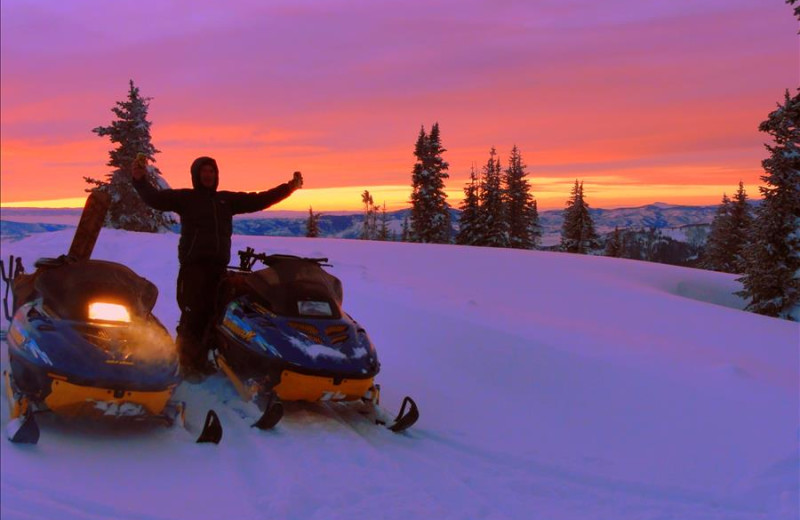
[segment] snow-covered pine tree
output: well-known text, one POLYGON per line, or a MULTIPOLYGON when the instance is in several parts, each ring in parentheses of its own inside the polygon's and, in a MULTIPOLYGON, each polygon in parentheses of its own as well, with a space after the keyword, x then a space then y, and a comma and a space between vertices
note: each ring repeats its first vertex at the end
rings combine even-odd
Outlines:
POLYGON ((480 179, 473 163, 470 173, 470 181, 464 188, 465 196, 460 206, 461 212, 459 223, 459 230, 455 240, 456 244, 465 245, 475 245, 481 243, 480 202, 480 179))
POLYGON ((504 192, 506 215, 509 231, 509 246, 513 248, 526 249, 532 249, 536 246, 541 235, 538 219, 538 213, 527 176, 526 168, 518 147, 514 145, 509 159, 509 163, 503 178, 505 187, 504 192))
POLYGON ((148 181, 155 186, 162 189, 169 187, 157 167, 153 166, 155 153, 160 153, 151 142, 150 128, 151 124, 147 118, 149 103, 152 98, 145 98, 140 95, 138 87, 130 80, 127 101, 117 102, 112 111, 117 117, 109 126, 95 128, 91 131, 102 137, 108 136, 112 143, 117 143, 117 147, 109 152, 110 159, 107 165, 113 167, 114 171, 106 175, 105 181, 84 176, 85 181, 94 186, 86 191, 105 191, 111 195, 111 204, 106 219, 105 226, 133 231, 154 232, 167 230, 176 223, 170 214, 155 210, 146 205, 135 191, 131 182, 131 164, 139 152, 145 154, 151 164, 148 169, 148 181))
MULTIPOLYGON (((794 14, 800 21, 800 5, 799 5, 794 8, 794 14)), ((797 0, 786 0, 787 5, 793 5, 799 1, 797 0)))
POLYGON ((449 164, 443 159, 442 154, 447 150, 442 147, 439 126, 436 122, 432 127, 430 134, 426 134, 423 126, 420 131, 414 153, 416 160, 412 174, 412 193, 411 198, 412 210, 410 226, 410 239, 415 242, 432 243, 449 243, 451 239, 451 230, 450 207, 446 200, 447 196, 444 190, 444 179, 449 178, 448 170, 449 164))
POLYGON ((734 272, 733 265, 733 256, 729 246, 729 240, 732 235, 731 202, 727 194, 723 194, 722 200, 716 211, 710 227, 710 231, 702 261, 701 266, 706 269, 723 272, 734 272))
POLYGON ((800 88, 792 98, 786 90, 784 103, 769 115, 767 120, 760 124, 759 130, 772 136, 775 145, 765 144, 770 156, 761 162, 766 174, 760 177, 766 185, 759 188, 763 196, 762 204, 757 208, 749 236, 750 240, 745 249, 745 274, 740 279, 745 289, 737 294, 750 299, 747 309, 757 313, 800 321, 800 88))
POLYGON ((564 212, 564 221, 562 225, 561 249, 567 252, 583 254, 588 253, 595 244, 597 237, 594 230, 594 224, 589 211, 589 207, 585 200, 583 193, 583 183, 576 180, 570 198, 567 202, 564 212))
POLYGON ((313 238, 319 236, 319 220, 320 214, 314 213, 312 208, 310 205, 309 210, 309 216, 307 220, 306 227, 306 237, 313 238))
POLYGON ((482 172, 482 184, 480 190, 480 216, 479 220, 482 230, 480 234, 480 240, 477 245, 493 247, 510 247, 509 227, 505 202, 506 198, 502 183, 502 168, 494 146, 490 151, 490 157, 482 172))

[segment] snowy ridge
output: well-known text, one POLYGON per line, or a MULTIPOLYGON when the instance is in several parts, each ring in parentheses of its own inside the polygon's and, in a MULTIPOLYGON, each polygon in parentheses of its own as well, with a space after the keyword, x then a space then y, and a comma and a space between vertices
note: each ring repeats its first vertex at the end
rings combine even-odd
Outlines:
MULTIPOLYGON (((646 219, 662 218, 667 228, 675 229, 693 225, 709 225, 718 206, 685 206, 657 203, 634 208, 590 209, 598 233, 609 233, 616 227, 623 229, 647 229, 646 219)), ((267 211, 254 214, 238 215, 234 220, 235 234, 296 237, 305 237, 307 212, 279 212, 267 211)), ((2 220, 13 220, 21 222, 49 222, 76 225, 80 216, 80 209, 2 208, 2 220)), ((333 238, 358 238, 361 233, 363 215, 357 212, 323 213, 320 219, 321 236, 333 238)), ((563 219, 561 210, 540 211, 540 221, 545 237, 559 235, 563 219)), ((389 228, 399 236, 402 230, 403 219, 410 216, 410 209, 387 212, 389 228)), ((457 224, 460 210, 452 209, 453 222, 457 224)), ((553 245, 557 240, 546 240, 546 245, 553 245)))
POLYGON ((0 220, 0 236, 4 240, 19 240, 29 235, 36 233, 43 233, 62 230, 72 226, 61 224, 35 223, 17 222, 0 220))
MULTIPOLYGON (((292 405, 275 432, 251 430, 252 413, 223 378, 215 376, 201 386, 182 385, 178 391, 195 425, 208 407, 216 408, 227 430, 220 446, 196 445, 185 431, 149 425, 124 427, 41 416, 42 437, 38 447, 14 446, 2 439, 1 518, 238 519, 440 518, 445 519, 664 519, 796 520, 798 513, 798 436, 800 429, 798 386, 798 324, 742 312, 736 276, 634 261, 553 253, 450 246, 334 240, 234 236, 233 252, 250 245, 261 251, 328 257, 344 285, 344 308, 367 329, 380 354, 383 404, 395 409, 405 393, 420 403, 421 421, 403 436, 376 428, 340 406, 292 405)), ((171 331, 179 319, 175 296, 177 235, 141 234, 103 229, 94 257, 123 262, 158 285, 160 293, 155 312, 171 331)), ((35 257, 56 256, 67 249, 72 232, 66 229, 4 244, 4 254, 22 255, 29 270, 35 257)), ((8 403, 2 399, 0 424, 8 423, 8 403)), ((3 343, 2 368, 7 369, 6 347, 3 343)))

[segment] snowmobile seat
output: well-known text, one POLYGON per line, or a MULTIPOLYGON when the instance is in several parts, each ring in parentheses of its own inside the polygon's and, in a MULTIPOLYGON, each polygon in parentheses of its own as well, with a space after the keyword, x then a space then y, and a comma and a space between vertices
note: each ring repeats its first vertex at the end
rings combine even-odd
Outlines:
POLYGON ((38 269, 43 269, 62 266, 68 263, 69 259, 66 255, 62 255, 56 258, 44 257, 35 260, 34 267, 38 269))

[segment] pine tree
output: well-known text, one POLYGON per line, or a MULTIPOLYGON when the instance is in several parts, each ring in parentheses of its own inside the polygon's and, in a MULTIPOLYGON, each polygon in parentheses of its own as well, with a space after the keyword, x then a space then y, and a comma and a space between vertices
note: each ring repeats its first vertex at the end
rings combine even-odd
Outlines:
POLYGON ((583 254, 588 253, 595 244, 597 237, 594 230, 594 224, 589 211, 589 207, 585 200, 583 192, 583 183, 576 180, 564 212, 564 221, 562 226, 561 249, 567 252, 583 254))
POLYGON ((772 136, 775 145, 765 145, 771 156, 761 161, 766 174, 760 177, 766 185, 759 188, 764 199, 756 211, 755 219, 751 227, 750 240, 745 249, 745 275, 739 279, 745 288, 738 294, 751 300, 746 309, 765 315, 783 317, 800 321, 800 88, 797 93, 792 98, 786 90, 784 103, 769 115, 767 120, 760 124, 759 130, 772 136))
POLYGON ((605 256, 614 257, 618 258, 623 256, 624 251, 622 234, 617 226, 614 231, 607 239, 605 251, 605 256))
POLYGON ((733 252, 733 264, 734 272, 739 273, 743 273, 746 267, 745 254, 745 249, 748 243, 750 230, 753 222, 753 218, 752 209, 749 203, 744 186, 740 180, 738 189, 731 203, 731 224, 732 229, 731 244, 731 249, 733 252))
POLYGON ((378 233, 378 240, 385 241, 390 240, 390 231, 388 225, 388 218, 386 210, 386 205, 385 200, 381 210, 381 224, 378 233))
POLYGON ((502 168, 494 147, 490 151, 490 157, 483 169, 483 181, 480 191, 480 240, 477 245, 493 247, 509 247, 509 228, 505 203, 505 191, 502 186, 502 168))
POLYGON ((470 173, 470 182, 464 188, 465 196, 460 206, 461 212, 459 223, 459 230, 455 240, 456 244, 465 245, 475 245, 481 243, 480 228, 480 179, 473 164, 470 173))
POLYGON ((716 211, 710 227, 710 233, 706 244, 704 256, 701 265, 703 268, 723 272, 734 272, 733 265, 733 256, 730 250, 729 241, 732 234, 731 202, 727 194, 723 194, 722 202, 716 211))
POLYGON ((154 155, 159 152, 151 142, 150 129, 151 123, 146 119, 151 98, 142 98, 138 89, 131 79, 127 100, 116 104, 112 111, 118 117, 108 126, 95 128, 91 131, 102 137, 108 136, 112 143, 118 143, 117 147, 109 152, 110 159, 107 165, 115 169, 107 175, 105 181, 84 176, 85 181, 94 186, 86 191, 104 191, 110 193, 112 202, 106 220, 105 226, 133 231, 157 232, 169 229, 176 223, 170 214, 155 210, 146 205, 135 191, 131 182, 131 165, 138 153, 146 154, 151 165, 148 169, 148 181, 160 188, 168 187, 157 168, 152 165, 155 161, 154 155))
POLYGON ((410 227, 409 222, 407 214, 403 220, 402 226, 401 239, 402 242, 410 242, 410 227))
POLYGON ((446 151, 441 144, 439 125, 435 123, 432 128, 430 134, 426 135, 424 127, 420 130, 414 153, 417 159, 412 172, 412 193, 411 197, 412 211, 410 227, 410 237, 412 241, 428 243, 449 243, 451 236, 451 223, 449 207, 444 189, 444 179, 449 178, 447 171, 449 164, 443 159, 442 154, 446 151))
POLYGON ((362 201, 364 204, 364 213, 362 226, 361 239, 366 240, 371 240, 375 239, 376 235, 374 223, 374 202, 372 197, 368 190, 365 190, 362 195, 362 201))
POLYGON ((516 145, 512 149, 508 167, 505 171, 504 182, 505 186, 504 195, 504 200, 509 231, 509 246, 513 248, 526 249, 531 249, 535 247, 541 234, 539 229, 538 214, 527 177, 526 166, 523 161, 519 150, 516 145))
POLYGON ((313 238, 319 236, 319 219, 322 214, 314 213, 312 207, 309 207, 309 215, 306 226, 307 230, 306 233, 306 237, 313 238))
MULTIPOLYGON (((800 21, 800 5, 799 5, 794 8, 794 14, 800 21)), ((787 5, 793 5, 799 1, 797 0, 786 0, 787 5)))

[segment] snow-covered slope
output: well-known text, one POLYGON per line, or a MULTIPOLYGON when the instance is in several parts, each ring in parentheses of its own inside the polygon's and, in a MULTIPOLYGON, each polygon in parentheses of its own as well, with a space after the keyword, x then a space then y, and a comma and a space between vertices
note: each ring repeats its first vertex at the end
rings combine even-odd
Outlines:
MULTIPOLYGON (((461 519, 796 519, 798 514, 798 444, 800 432, 798 385, 798 324, 742 312, 734 276, 633 261, 552 253, 399 243, 234 236, 234 251, 248 245, 264 251, 329 257, 344 285, 344 307, 367 328, 380 353, 384 405, 394 409, 406 392, 417 399, 423 416, 412 430, 399 436, 352 418, 345 411, 321 406, 294 406, 274 432, 251 430, 232 388, 217 376, 200 386, 182 385, 178 393, 189 403, 189 420, 198 421, 209 406, 217 409, 226 429, 222 445, 196 445, 185 431, 157 426, 119 428, 41 416, 42 439, 37 447, 13 445, 2 439, 1 518, 235 519, 424 518, 461 519)), ((157 284, 161 292, 155 313, 172 329, 176 323, 177 235, 102 231, 94 257, 122 261, 157 284)), ((22 255, 28 268, 36 257, 58 255, 69 247, 70 229, 3 243, 3 254, 22 255)), ((2 400, 2 426, 8 422, 8 404, 2 400)), ((5 343, 2 364, 7 368, 5 343)))

